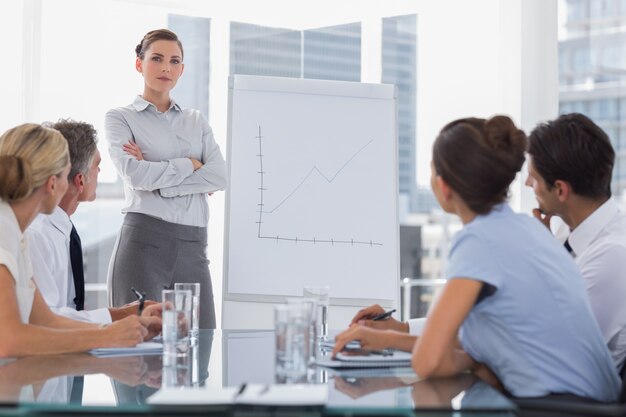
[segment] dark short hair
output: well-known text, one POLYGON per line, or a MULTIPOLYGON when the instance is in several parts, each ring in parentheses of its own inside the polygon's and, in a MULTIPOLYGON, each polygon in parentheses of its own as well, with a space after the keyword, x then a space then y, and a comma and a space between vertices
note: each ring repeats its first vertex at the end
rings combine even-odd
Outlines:
POLYGON ((608 136, 601 128, 585 115, 578 113, 563 114, 555 120, 539 124, 531 133, 529 137, 529 153, 532 158, 533 169, 545 180, 548 187, 552 188, 558 179, 569 183, 576 194, 589 198, 606 197, 611 197, 611 186, 612 172, 615 160, 615 153, 608 136))
POLYGON ((91 162, 97 149, 97 133, 95 129, 90 123, 75 121, 71 119, 61 119, 54 123, 46 123, 45 125, 60 132, 68 143, 71 163, 71 168, 68 177, 70 181, 79 173, 87 174, 89 170, 91 162))
POLYGON ((442 129, 433 146, 433 162, 436 173, 454 190, 473 211, 479 214, 488 214, 495 205, 503 202, 507 199, 509 186, 524 163, 527 140, 523 131, 517 128, 508 116, 496 116, 490 119, 467 118, 456 120, 448 124, 442 129))
POLYGON ((161 40, 175 41, 178 45, 181 51, 181 58, 184 58, 184 53, 182 44, 177 35, 173 32, 167 29, 158 29, 149 32, 144 36, 142 40, 135 48, 136 56, 142 60, 145 58, 145 53, 150 47, 154 42, 161 40))

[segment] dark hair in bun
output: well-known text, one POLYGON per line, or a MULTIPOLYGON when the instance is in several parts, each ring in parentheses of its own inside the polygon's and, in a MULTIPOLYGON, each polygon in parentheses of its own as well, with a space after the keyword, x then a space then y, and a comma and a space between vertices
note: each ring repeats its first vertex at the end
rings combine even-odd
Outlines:
POLYGON ((499 115, 487 120, 476 118, 458 119, 448 124, 442 129, 433 146, 433 162, 435 170, 475 213, 486 214, 496 205, 507 200, 509 186, 524 164, 527 141, 525 133, 516 127, 512 120, 507 116, 499 115))
POLYGON ((145 58, 145 53, 150 47, 154 42, 161 40, 176 41, 181 51, 181 58, 185 57, 182 44, 177 35, 173 32, 167 29, 157 29, 149 32, 144 36, 142 40, 135 48, 136 56, 142 60, 145 58))

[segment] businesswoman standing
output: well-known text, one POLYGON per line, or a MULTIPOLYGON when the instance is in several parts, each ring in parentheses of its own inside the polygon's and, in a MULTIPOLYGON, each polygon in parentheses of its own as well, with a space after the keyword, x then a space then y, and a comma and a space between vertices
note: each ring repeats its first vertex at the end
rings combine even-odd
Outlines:
POLYGON ((147 293, 149 299, 160 299, 163 287, 171 288, 175 282, 201 283, 200 316, 199 324, 201 328, 215 328, 215 311, 207 255, 208 194, 225 188, 227 182, 224 159, 206 119, 196 110, 181 108, 169 95, 183 73, 183 47, 176 34, 165 29, 148 32, 137 46, 135 68, 144 78, 144 91, 129 105, 111 110, 106 114, 105 127, 110 156, 125 185, 126 207, 122 210, 125 215, 109 268, 109 296, 113 306, 124 304, 135 300, 131 287, 147 293))
POLYGON ((452 241, 446 275, 448 281, 427 319, 421 336, 417 338, 392 330, 377 330, 364 326, 353 326, 337 337, 336 353, 351 339, 359 339, 364 347, 379 348, 384 345, 413 351, 412 367, 420 377, 445 377, 472 370, 516 397, 542 397, 554 394, 566 394, 607 402, 617 400, 620 383, 614 364, 591 310, 583 279, 569 254, 535 218, 513 212, 506 202, 508 189, 525 160, 526 137, 507 116, 497 116, 489 120, 468 118, 454 121, 443 127, 433 146, 431 186, 440 205, 447 212, 458 216, 464 226, 452 241))
POLYGON ((67 190, 70 164, 67 142, 58 131, 35 124, 26 124, 8 130, 0 138, 0 335, 0 358, 40 354, 79 352, 98 347, 120 347, 133 346, 143 340, 151 337, 160 331, 160 319, 156 317, 142 317, 132 316, 105 326, 71 320, 52 313, 34 283, 28 248, 28 242, 24 233, 34 218, 40 213, 51 214, 67 190))

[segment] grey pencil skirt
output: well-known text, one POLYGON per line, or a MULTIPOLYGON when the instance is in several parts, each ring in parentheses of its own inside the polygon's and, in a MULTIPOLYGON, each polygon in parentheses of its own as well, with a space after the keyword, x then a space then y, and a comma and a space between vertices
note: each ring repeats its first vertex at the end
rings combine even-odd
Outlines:
POLYGON ((112 306, 118 306, 137 300, 130 287, 146 293, 148 299, 161 302, 161 291, 165 288, 173 288, 176 282, 201 284, 200 299, 200 313, 199 327, 212 329, 216 327, 214 301, 208 260, 206 255, 207 243, 207 228, 175 224, 139 213, 127 213, 118 236, 109 267, 108 278, 109 301, 112 306))

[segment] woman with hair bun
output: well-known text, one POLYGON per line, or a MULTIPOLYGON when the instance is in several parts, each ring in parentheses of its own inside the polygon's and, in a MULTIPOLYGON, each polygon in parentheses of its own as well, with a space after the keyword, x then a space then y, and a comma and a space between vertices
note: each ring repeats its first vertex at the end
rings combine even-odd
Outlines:
POLYGON ((176 34, 166 29, 149 31, 136 47, 135 69, 144 77, 143 93, 137 96, 132 104, 110 110, 106 115, 105 126, 110 156, 125 186, 126 205, 122 211, 125 215, 109 268, 109 294, 111 305, 123 305, 135 299, 130 287, 140 289, 150 299, 160 299, 163 288, 173 288, 175 283, 201 283, 199 328, 216 328, 214 301, 207 256, 207 229, 209 217, 208 196, 226 186, 226 168, 224 159, 206 119, 198 110, 182 108, 171 98, 170 93, 182 75, 184 69, 182 44, 176 34))
POLYGON ((130 317, 106 326, 75 321, 53 314, 34 284, 25 231, 39 213, 51 214, 67 190, 70 165, 67 141, 58 131, 35 124, 24 124, 8 130, 0 138, 0 358, 41 354, 80 352, 99 347, 120 347, 133 346, 160 331, 160 319, 155 317, 146 318, 130 317))
POLYGON ((459 119, 448 124, 442 129, 433 146, 431 186, 442 209, 459 217, 464 226, 452 240, 446 273, 447 283, 427 319, 422 334, 418 337, 392 330, 379 330, 356 324, 338 336, 334 353, 340 351, 349 340, 359 339, 364 348, 376 349, 392 347, 413 352, 412 367, 420 378, 443 377, 471 371, 515 397, 546 397, 554 394, 574 396, 605 402, 617 401, 620 383, 614 364, 592 313, 582 277, 570 255, 536 220, 527 215, 514 213, 507 203, 508 188, 525 161, 526 137, 507 116, 496 116, 488 120, 473 118, 459 119))

